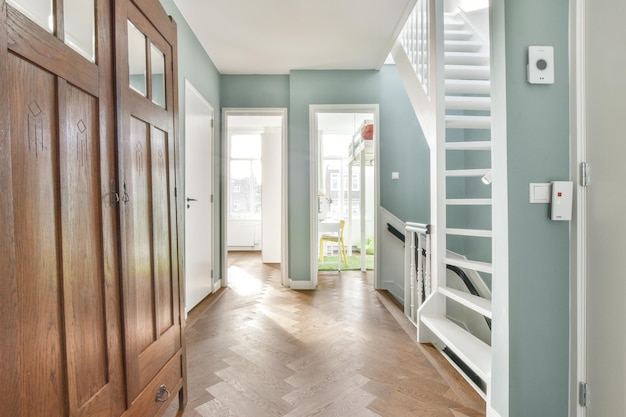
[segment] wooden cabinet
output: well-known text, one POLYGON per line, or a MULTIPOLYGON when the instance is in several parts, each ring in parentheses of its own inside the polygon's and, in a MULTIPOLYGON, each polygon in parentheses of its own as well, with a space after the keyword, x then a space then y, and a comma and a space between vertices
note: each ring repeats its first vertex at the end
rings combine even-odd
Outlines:
POLYGON ((89 60, 69 41, 64 29, 65 18, 72 11, 60 0, 54 2, 52 29, 37 23, 20 5, 27 2, 0 2, 0 168, 0 311, 3 329, 0 341, 0 371, 3 375, 0 393, 4 399, 2 415, 20 417, 93 416, 153 416, 161 412, 184 387, 184 345, 182 337, 179 236, 180 213, 176 197, 178 176, 175 65, 176 29, 157 1, 127 1, 96 0, 93 12, 95 59, 89 60), (146 34, 147 92, 145 98, 129 88, 127 32, 119 29, 119 21, 126 25, 129 19, 146 34))
POLYGON ((154 399, 161 385, 164 393, 179 391, 182 386, 183 364, 181 330, 182 324, 179 273, 179 262, 176 195, 178 177, 177 118, 175 59, 176 27, 169 19, 164 20, 158 2, 144 2, 116 2, 118 131, 121 201, 122 257, 123 295, 127 394, 132 401, 129 415, 143 415, 147 402, 157 409, 160 404, 154 404, 154 399))

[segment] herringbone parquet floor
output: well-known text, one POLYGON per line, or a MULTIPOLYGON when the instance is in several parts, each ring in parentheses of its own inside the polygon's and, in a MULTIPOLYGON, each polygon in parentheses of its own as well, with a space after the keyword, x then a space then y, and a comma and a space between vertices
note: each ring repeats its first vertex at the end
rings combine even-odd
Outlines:
MULTIPOLYGON (((359 272, 320 273, 318 290, 314 291, 295 291, 281 287, 279 267, 261 264, 259 254, 229 253, 229 287, 191 312, 187 328, 188 404, 182 416, 187 417, 343 416, 366 417, 375 416, 484 417, 484 402, 432 347, 417 345, 385 306, 390 301, 372 288, 367 275, 359 272)), ((177 413, 172 407, 165 415, 172 416, 177 413)))

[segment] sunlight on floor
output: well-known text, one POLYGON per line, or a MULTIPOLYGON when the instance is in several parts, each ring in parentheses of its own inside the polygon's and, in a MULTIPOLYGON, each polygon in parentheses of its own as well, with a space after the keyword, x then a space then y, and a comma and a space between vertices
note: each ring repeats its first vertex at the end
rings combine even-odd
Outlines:
POLYGON ((262 284, 257 277, 253 276, 243 269, 236 266, 231 266, 229 269, 229 287, 233 289, 238 294, 245 296, 256 294, 260 292, 262 288, 262 284))

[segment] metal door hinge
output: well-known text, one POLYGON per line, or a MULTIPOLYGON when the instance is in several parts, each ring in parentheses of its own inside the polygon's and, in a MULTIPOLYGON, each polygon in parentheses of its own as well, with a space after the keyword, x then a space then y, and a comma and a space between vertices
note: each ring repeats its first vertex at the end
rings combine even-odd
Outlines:
POLYGON ((581 162, 581 186, 585 187, 589 185, 590 177, 590 171, 589 164, 585 162, 581 162))
POLYGON ((214 274, 214 272, 215 271, 211 270, 210 275, 211 278, 213 278, 214 274))
POLYGON ((214 126, 214 119, 211 119, 211 123, 210 121, 211 126, 209 127, 213 128, 214 126))
POLYGON ((582 407, 588 407, 590 401, 588 384, 585 382, 579 382, 579 405, 582 407))
POLYGON ((212 195, 211 193, 210 202, 213 203, 214 199, 213 193, 212 195))

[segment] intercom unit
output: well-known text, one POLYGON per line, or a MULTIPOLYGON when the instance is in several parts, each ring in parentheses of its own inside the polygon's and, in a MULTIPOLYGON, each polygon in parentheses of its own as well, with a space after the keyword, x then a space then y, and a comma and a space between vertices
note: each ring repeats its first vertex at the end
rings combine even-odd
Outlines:
POLYGON ((554 84, 554 51, 552 46, 530 46, 528 50, 528 55, 527 78, 528 82, 532 84, 554 84))

